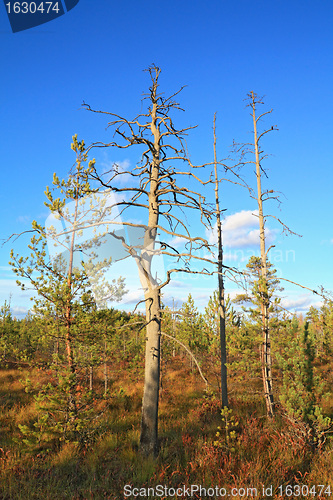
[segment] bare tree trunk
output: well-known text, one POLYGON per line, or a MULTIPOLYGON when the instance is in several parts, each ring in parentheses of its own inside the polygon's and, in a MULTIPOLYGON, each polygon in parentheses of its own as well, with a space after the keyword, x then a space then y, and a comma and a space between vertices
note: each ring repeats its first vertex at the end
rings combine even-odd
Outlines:
MULTIPOLYGON (((175 308, 174 303, 174 297, 173 300, 173 306, 171 318, 172 324, 172 328, 173 336, 175 336, 176 328, 175 308)), ((172 356, 175 357, 176 353, 176 350, 174 345, 173 344, 172 356)))
POLYGON ((69 391, 69 411, 72 415, 71 420, 75 419, 77 415, 77 408, 75 392, 76 382, 76 371, 73 352, 71 331, 70 324, 70 306, 67 306, 66 321, 66 336, 65 340, 67 356, 67 361, 70 374, 69 391))
POLYGON ((143 398, 140 443, 142 454, 149 455, 158 453, 158 411, 160 380, 160 348, 161 326, 161 292, 151 273, 151 262, 154 254, 155 242, 159 217, 159 204, 157 195, 160 163, 160 147, 161 135, 157 124, 157 80, 152 85, 152 95, 151 122, 150 126, 154 139, 154 150, 151 165, 151 175, 150 190, 148 198, 149 210, 148 227, 145 233, 143 249, 141 255, 142 279, 145 285, 146 323, 147 321, 146 335, 145 369, 144 392, 143 398))
POLYGON ((72 313, 71 294, 74 253, 75 233, 75 225, 77 220, 78 208, 78 196, 76 196, 75 203, 74 225, 74 229, 72 233, 69 255, 69 262, 67 280, 68 292, 67 290, 68 295, 66 309, 66 346, 68 366, 70 373, 69 400, 69 410, 72 415, 71 420, 74 420, 78 415, 75 391, 76 385, 76 370, 73 349, 73 342, 71 329, 72 319, 72 313))
POLYGON ((214 115, 214 159, 215 181, 216 214, 217 224, 218 246, 218 277, 219 299, 219 319, 220 339, 221 361, 221 383, 222 403, 222 407, 228 407, 227 369, 226 363, 227 361, 226 336, 225 325, 225 299, 223 273, 223 253, 222 232, 222 228, 219 203, 218 182, 216 148, 216 112, 214 115))
POLYGON ((271 357, 269 323, 269 300, 267 288, 267 254, 265 248, 265 219, 263 213, 263 199, 261 185, 261 171, 257 131, 257 122, 260 117, 256 119, 256 112, 255 97, 253 91, 251 92, 252 104, 251 102, 254 131, 254 138, 257 185, 257 197, 259 213, 260 242, 261 264, 261 281, 260 286, 261 308, 263 340, 262 349, 262 372, 264 392, 266 404, 267 414, 271 418, 274 414, 274 405, 272 385, 271 357))
MULTIPOLYGON (((57 322, 57 337, 57 338, 55 342, 54 353, 55 351, 55 369, 56 373, 58 373, 59 359, 59 326, 57 322)), ((55 320, 57 321, 57 319, 55 320)))
POLYGON ((160 387, 159 398, 163 399, 162 398, 163 392, 163 365, 162 361, 163 357, 162 358, 163 348, 163 338, 164 337, 160 336, 160 378, 160 387))
POLYGON ((89 369, 89 390, 92 391, 93 389, 93 366, 90 366, 89 369))
MULTIPOLYGON (((188 183, 177 186, 176 179, 184 179, 183 174, 203 185, 207 184, 191 171, 193 166, 186 152, 186 146, 183 138, 192 127, 176 129, 170 115, 171 110, 181 109, 174 99, 180 91, 176 92, 168 98, 157 92, 160 69, 153 65, 148 70, 151 81, 148 94, 143 98, 149 101, 148 110, 138 115, 133 121, 115 114, 91 109, 89 105, 85 105, 88 110, 98 113, 112 114, 114 120, 108 124, 114 128, 119 141, 108 143, 95 143, 95 147, 116 147, 121 149, 137 145, 144 148, 141 157, 141 163, 130 172, 139 182, 139 187, 131 186, 117 190, 131 194, 130 201, 114 203, 114 206, 133 209, 145 210, 147 214, 148 224, 146 225, 123 221, 122 224, 132 227, 138 227, 145 231, 143 245, 127 245, 125 238, 112 234, 123 243, 125 249, 135 260, 138 267, 141 284, 144 291, 146 314, 146 345, 145 374, 140 443, 141 451, 147 455, 157 452, 158 444, 157 430, 160 369, 160 357, 161 313, 160 309, 161 289, 169 283, 173 274, 180 272, 193 272, 189 267, 189 262, 193 257, 204 263, 211 261, 196 254, 204 247, 209 248, 208 241, 200 236, 191 236, 187 225, 177 213, 177 208, 195 210, 207 228, 211 217, 211 211, 201 192, 192 191, 188 183), (166 270, 166 279, 162 282, 156 280, 151 273, 151 263, 153 256, 157 253, 174 257, 178 267, 166 270), (169 235, 180 237, 187 243, 191 243, 189 249, 185 248, 180 254, 173 246, 167 243, 169 235), (188 166, 188 171, 179 171, 173 164, 179 160, 188 166), (154 246, 158 229, 160 238, 154 246), (160 226, 159 217, 163 222, 160 226)), ((92 177, 100 182, 103 187, 111 187, 112 178, 125 173, 116 171, 106 183, 94 169, 92 177)), ((204 267, 199 273, 210 274, 204 267)))
POLYGON ((160 375, 160 341, 161 331, 160 308, 160 290, 156 288, 152 290, 146 302, 147 331, 145 355, 145 370, 144 391, 142 407, 141 433, 140 440, 141 451, 146 455, 154 454, 158 454, 158 409, 159 397, 160 375))
POLYGON ((108 377, 106 355, 107 344, 105 340, 104 345, 104 392, 106 395, 108 388, 108 377))

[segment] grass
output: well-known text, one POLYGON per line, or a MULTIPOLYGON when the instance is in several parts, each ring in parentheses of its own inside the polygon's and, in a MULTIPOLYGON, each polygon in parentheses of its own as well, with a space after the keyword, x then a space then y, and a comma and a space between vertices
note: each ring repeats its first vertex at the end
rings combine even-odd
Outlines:
MULTIPOLYGON (((122 363, 113 367, 113 376, 110 389, 110 404, 102 419, 100 435, 94 443, 80 451, 72 443, 64 443, 61 447, 28 452, 23 443, 18 424, 31 425, 37 415, 32 394, 26 392, 20 380, 30 379, 32 387, 49 376, 43 370, 9 367, 0 371, 0 381, 2 406, 0 417, 0 465, 1 475, 0 500, 124 499, 136 496, 124 497, 124 486, 142 488, 166 485, 169 489, 200 485, 206 488, 225 488, 227 495, 234 488, 243 488, 233 499, 251 496, 251 488, 257 488, 256 498, 264 498, 262 488, 272 487, 272 498, 279 498, 279 486, 305 484, 330 484, 333 492, 333 443, 329 440, 323 450, 310 451, 295 428, 278 414, 273 421, 266 419, 264 406, 260 391, 260 381, 234 376, 230 378, 231 408, 237 424, 233 428, 236 436, 227 443, 218 394, 206 394, 201 379, 191 372, 183 359, 175 357, 163 371, 163 389, 161 393, 159 426, 160 440, 160 452, 157 459, 144 459, 138 452, 141 403, 143 384, 142 368, 128 368, 122 363), (222 428, 221 435, 217 437, 218 427, 222 428)), ((333 413, 332 402, 326 400, 326 409, 333 413)), ((197 491, 192 498, 210 498, 197 491)), ((172 498, 165 495, 144 498, 172 498)), ((94 384, 103 386, 97 377, 94 384)), ((179 495, 173 498, 187 498, 179 495)), ((291 498, 285 494, 281 498, 291 498)))

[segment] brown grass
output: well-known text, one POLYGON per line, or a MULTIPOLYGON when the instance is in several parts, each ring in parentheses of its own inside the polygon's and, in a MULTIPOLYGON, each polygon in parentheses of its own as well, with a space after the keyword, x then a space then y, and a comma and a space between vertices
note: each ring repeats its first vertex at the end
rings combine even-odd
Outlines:
MULTIPOLYGON (((234 488, 257 488, 257 498, 263 498, 262 488, 272 486, 273 498, 291 498, 286 495, 279 497, 279 486, 303 484, 330 484, 333 491, 333 447, 330 441, 321 452, 310 451, 286 421, 278 415, 272 422, 266 419, 260 389, 260 380, 247 381, 235 376, 230 380, 231 404, 237 423, 233 445, 227 445, 224 434, 216 439, 217 426, 223 426, 218 394, 206 395, 203 381, 180 359, 174 358, 163 370, 163 388, 160 405, 160 453, 157 459, 143 459, 138 452, 142 387, 142 369, 126 369, 123 363, 113 368, 110 392, 110 407, 103 418, 103 431, 92 446, 79 452, 73 444, 65 443, 60 449, 28 454, 23 445, 18 425, 31 423, 36 416, 32 393, 26 393, 19 380, 29 378, 34 386, 48 375, 36 370, 0 370, 0 380, 3 405, 0 417, 1 432, 0 459, 1 479, 0 496, 1 500, 32 499, 54 500, 71 499, 124 499, 124 485, 149 488, 160 484, 175 488, 192 485, 225 488, 228 494, 234 488), (213 443, 219 440, 220 447, 213 443)), ((102 381, 96 378, 96 388, 102 387, 102 381)), ((327 408, 332 412, 332 402, 326 401, 327 408)), ((192 498, 210 498, 196 493, 192 498)), ((232 498, 247 498, 242 494, 232 498)))

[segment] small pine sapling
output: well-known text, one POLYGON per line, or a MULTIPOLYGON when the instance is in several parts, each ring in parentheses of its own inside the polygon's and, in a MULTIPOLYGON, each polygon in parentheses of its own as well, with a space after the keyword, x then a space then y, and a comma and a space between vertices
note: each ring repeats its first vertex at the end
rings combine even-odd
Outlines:
POLYGON ((281 402, 285 410, 285 414, 287 418, 294 426, 305 441, 307 445, 314 449, 322 447, 326 439, 327 434, 332 431, 332 423, 330 418, 324 416, 320 405, 320 400, 324 392, 324 387, 319 378, 315 373, 314 368, 315 351, 313 339, 309 331, 309 326, 307 321, 301 334, 291 341, 290 346, 286 348, 285 357, 278 355, 278 361, 283 371, 283 385, 280 397, 281 402))

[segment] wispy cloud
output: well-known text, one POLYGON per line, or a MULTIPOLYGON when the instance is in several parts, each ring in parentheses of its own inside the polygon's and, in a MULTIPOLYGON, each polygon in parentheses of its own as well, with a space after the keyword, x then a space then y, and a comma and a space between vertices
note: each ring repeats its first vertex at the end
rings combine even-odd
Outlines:
MULTIPOLYGON (((11 293, 14 297, 16 296, 22 298, 28 298, 32 296, 34 292, 32 291, 34 290, 26 289, 25 291, 21 291, 20 287, 17 284, 15 279, 0 279, 0 301, 3 297, 5 298, 9 296, 11 293)), ((21 281, 29 285, 29 281, 22 279, 21 281)))
POLYGON ((21 215, 17 217, 16 221, 20 223, 27 223, 31 221, 32 219, 30 215, 21 215))
POLYGON ((11 267, 9 266, 0 266, 0 278, 1 280, 5 280, 14 281, 12 278, 15 276, 11 267))
POLYGON ((4 292, 8 290, 10 291, 15 290, 15 291, 19 290, 18 285, 17 287, 16 280, 14 279, 0 279, 0 282, 1 292, 4 292))
POLYGON ((292 312, 296 311, 297 313, 306 312, 311 306, 318 307, 322 305, 322 301, 315 300, 312 294, 302 294, 296 297, 292 297, 282 298, 281 303, 282 307, 291 311, 292 312))
POLYGON ((170 287, 175 288, 188 288, 188 284, 184 282, 178 280, 172 279, 170 285, 170 287))

